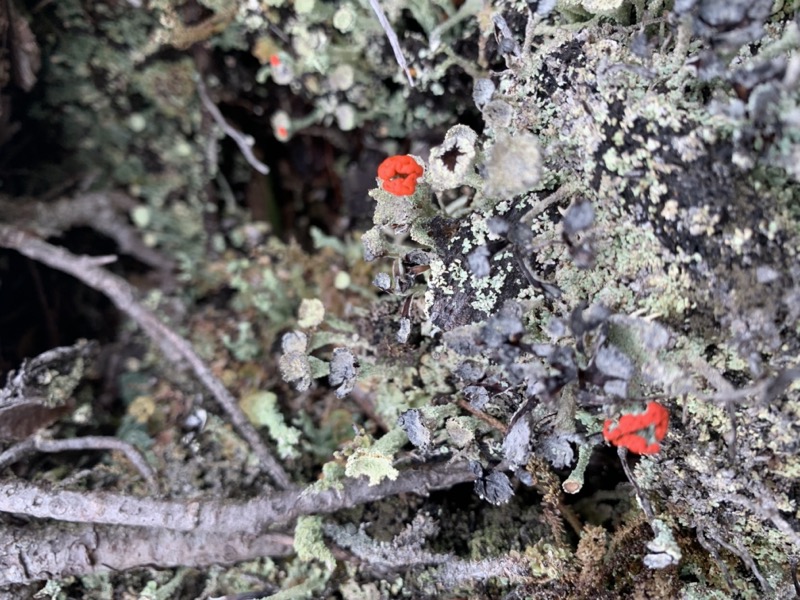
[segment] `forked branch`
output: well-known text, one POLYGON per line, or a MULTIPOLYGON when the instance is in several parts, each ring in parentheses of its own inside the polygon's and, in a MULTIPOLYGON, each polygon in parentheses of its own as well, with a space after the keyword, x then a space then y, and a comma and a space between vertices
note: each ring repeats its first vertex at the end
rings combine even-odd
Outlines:
POLYGON ((228 415, 239 432, 250 445, 260 460, 264 468, 279 488, 285 489, 293 487, 289 477, 281 465, 274 457, 257 432, 239 407, 236 400, 196 353, 189 342, 160 321, 157 316, 137 302, 135 289, 123 279, 105 270, 101 265, 108 262, 108 257, 78 256, 11 226, 0 225, 0 246, 12 249, 32 259, 69 274, 96 290, 104 294, 123 312, 133 319, 160 348, 168 360, 179 364, 185 361, 203 385, 214 397, 228 415))

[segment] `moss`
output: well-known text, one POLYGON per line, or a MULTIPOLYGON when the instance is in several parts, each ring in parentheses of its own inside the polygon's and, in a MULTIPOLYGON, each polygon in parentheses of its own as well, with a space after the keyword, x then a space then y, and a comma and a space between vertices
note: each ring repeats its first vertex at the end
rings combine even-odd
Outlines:
POLYGON ((554 545, 541 540, 527 547, 524 554, 525 558, 530 566, 532 576, 544 582, 550 582, 559 579, 569 572, 567 565, 569 564, 571 557, 568 551, 559 545, 554 545))

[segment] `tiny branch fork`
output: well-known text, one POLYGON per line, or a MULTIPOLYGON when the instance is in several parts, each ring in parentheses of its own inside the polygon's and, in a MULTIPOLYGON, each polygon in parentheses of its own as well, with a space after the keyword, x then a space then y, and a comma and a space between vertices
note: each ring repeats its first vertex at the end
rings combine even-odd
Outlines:
POLYGON ((12 249, 32 259, 69 274, 91 287, 105 294, 118 308, 136 322, 142 329, 161 349, 168 360, 177 363, 185 361, 203 385, 215 398, 239 432, 250 445, 265 469, 278 487, 285 489, 293 487, 288 475, 272 454, 259 435, 237 404, 236 400, 194 351, 189 342, 165 325, 153 314, 136 301, 134 289, 123 279, 101 268, 96 257, 78 256, 8 225, 0 225, 0 247, 12 249))
POLYGON ((319 491, 312 489, 274 492, 267 496, 244 501, 234 501, 207 499, 178 500, 159 500, 106 492, 81 492, 53 490, 17 479, 0 481, 0 511, 69 522, 145 527, 187 532, 218 532, 230 535, 237 532, 258 532, 268 526, 285 525, 302 515, 327 514, 358 505, 403 493, 427 494, 430 490, 445 489, 475 478, 466 461, 427 468, 411 469, 400 473, 395 480, 386 480, 375 486, 367 486, 364 480, 345 479, 340 487, 319 491))

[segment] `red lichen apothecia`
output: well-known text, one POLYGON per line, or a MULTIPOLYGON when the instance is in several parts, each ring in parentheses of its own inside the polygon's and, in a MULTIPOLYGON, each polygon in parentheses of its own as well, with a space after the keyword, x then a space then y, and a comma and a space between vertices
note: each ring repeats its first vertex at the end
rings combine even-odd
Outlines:
POLYGON ((414 158, 409 155, 395 155, 386 159, 379 165, 377 173, 381 181, 381 186, 385 191, 397 196, 407 196, 411 195, 415 192, 416 188, 417 179, 423 175, 423 168, 414 158))
POLYGON ((626 414, 620 417, 616 424, 610 419, 605 421, 603 432, 605 440, 616 446, 626 448, 630 451, 639 454, 656 454, 660 449, 660 442, 665 436, 668 428, 669 414, 666 408, 656 402, 649 402, 644 413, 626 414))

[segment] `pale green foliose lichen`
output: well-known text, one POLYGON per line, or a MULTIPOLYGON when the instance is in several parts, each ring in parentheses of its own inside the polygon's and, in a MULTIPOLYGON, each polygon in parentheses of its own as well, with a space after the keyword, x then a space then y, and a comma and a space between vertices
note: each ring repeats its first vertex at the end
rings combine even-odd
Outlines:
POLYGON ((300 438, 300 431, 293 427, 286 424, 283 415, 278 408, 277 397, 273 392, 264 391, 249 394, 240 399, 240 406, 249 419, 254 425, 266 427, 271 438, 277 443, 278 453, 281 458, 295 458, 299 457, 298 445, 300 438))
POLYGON ((304 561, 317 560, 323 563, 328 570, 333 570, 336 565, 336 561, 332 553, 325 543, 323 537, 323 523, 321 517, 309 516, 298 518, 295 528, 294 543, 294 547, 299 559, 304 561))

